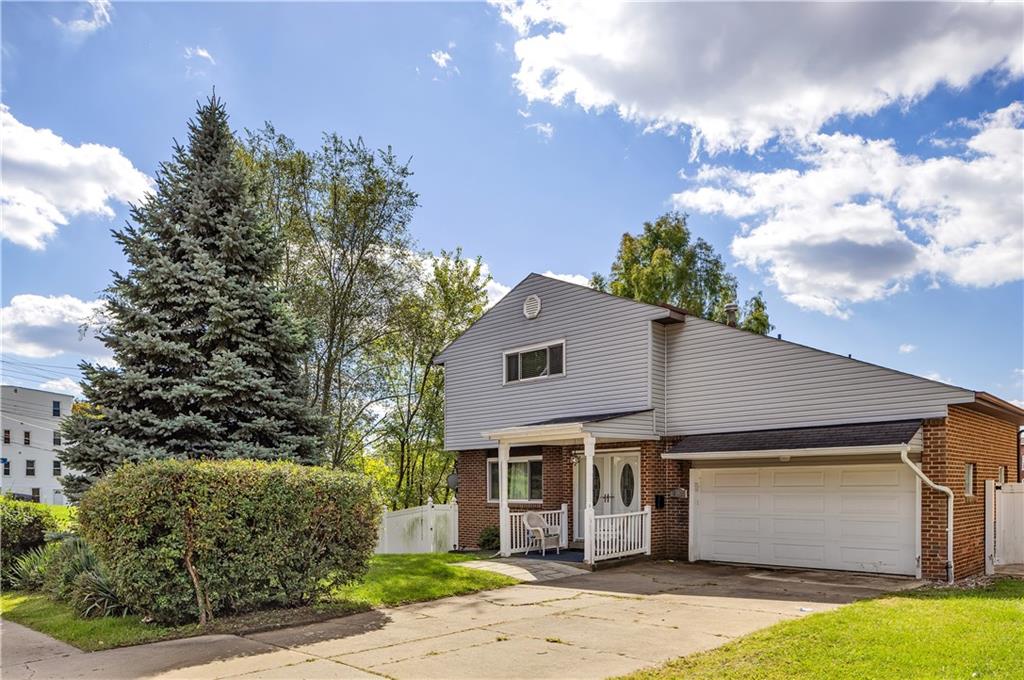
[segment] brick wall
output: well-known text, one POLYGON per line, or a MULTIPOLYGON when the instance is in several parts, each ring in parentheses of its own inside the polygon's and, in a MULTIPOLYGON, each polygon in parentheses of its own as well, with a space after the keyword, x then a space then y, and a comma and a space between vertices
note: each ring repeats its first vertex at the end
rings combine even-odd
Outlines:
MULTIPOLYGON (((962 406, 951 405, 947 418, 924 421, 924 447, 921 466, 924 473, 937 484, 948 486, 954 493, 954 559, 955 577, 962 578, 983 573, 985 560, 984 547, 984 481, 997 479, 1000 465, 1006 467, 1007 481, 1019 481, 1019 472, 1016 468, 1017 444, 1017 425, 962 406), (973 496, 965 495, 965 468, 968 463, 975 463, 973 496)), ((946 545, 946 496, 925 486, 922 490, 922 573, 925 578, 945 579, 946 545)))

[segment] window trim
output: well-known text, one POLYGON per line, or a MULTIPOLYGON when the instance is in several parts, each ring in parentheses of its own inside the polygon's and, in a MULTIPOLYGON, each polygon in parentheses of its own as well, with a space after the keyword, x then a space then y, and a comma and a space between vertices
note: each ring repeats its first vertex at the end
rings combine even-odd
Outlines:
POLYGON ((55 477, 61 477, 63 474, 63 467, 62 463, 58 458, 52 461, 51 473, 55 477))
POLYGON ((974 462, 965 463, 964 492, 965 497, 974 497, 974 488, 976 473, 976 466, 974 462))
MULTIPOLYGON (((566 341, 564 337, 560 339, 541 343, 537 343, 508 350, 502 352, 502 369, 503 385, 513 385, 523 383, 527 383, 552 378, 564 377, 567 373, 566 341), (508 381, 507 362, 508 355, 517 354, 549 348, 560 344, 562 348, 562 371, 557 374, 548 374, 527 378, 520 378, 512 381, 508 381)), ((520 375, 521 373, 521 358, 520 360, 520 375)))
POLYGON ((35 477, 37 470, 36 463, 35 459, 25 459, 25 477, 35 477), (31 466, 31 472, 29 471, 31 466))
MULTIPOLYGON (((500 503, 500 498, 491 498, 491 462, 497 463, 499 459, 495 456, 486 458, 485 471, 485 495, 486 503, 497 505, 500 503)), ((543 455, 535 454, 537 455, 513 456, 509 456, 509 463, 534 462, 538 461, 543 463, 543 455)), ((533 499, 521 500, 509 498, 508 501, 509 505, 516 504, 528 504, 539 505, 543 504, 543 480, 542 483, 542 499, 533 499)), ((543 466, 542 468, 542 481, 543 479, 543 466)))
POLYGON ((60 400, 52 400, 52 407, 51 409, 52 417, 61 417, 62 411, 62 405, 60 400))

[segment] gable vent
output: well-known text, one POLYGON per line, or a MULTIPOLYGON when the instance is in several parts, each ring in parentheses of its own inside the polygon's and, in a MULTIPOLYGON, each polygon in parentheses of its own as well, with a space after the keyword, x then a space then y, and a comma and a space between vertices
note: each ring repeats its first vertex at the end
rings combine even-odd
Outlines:
POLYGON ((537 317, 541 310, 541 299, 536 295, 529 295, 525 300, 523 304, 523 314, 528 319, 533 319, 537 317))

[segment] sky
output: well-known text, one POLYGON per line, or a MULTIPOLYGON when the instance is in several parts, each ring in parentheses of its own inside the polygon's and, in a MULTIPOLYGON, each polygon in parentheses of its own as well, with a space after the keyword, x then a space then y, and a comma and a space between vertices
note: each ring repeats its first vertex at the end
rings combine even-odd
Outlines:
POLYGON ((580 282, 611 267, 620 237, 670 209, 687 213, 692 232, 712 243, 740 282, 741 299, 763 290, 775 329, 783 338, 1024 403, 1024 4, 771 4, 377 3, 91 3, 0 3, 2 58, 2 308, 0 316, 4 382, 76 393, 77 362, 108 356, 87 330, 113 271, 125 271, 125 259, 109 232, 128 220, 128 204, 143 197, 197 105, 214 91, 225 100, 235 131, 270 123, 309 150, 330 130, 409 157, 420 202, 410 229, 420 248, 482 256, 494 280, 489 289, 492 301, 532 271, 580 282))

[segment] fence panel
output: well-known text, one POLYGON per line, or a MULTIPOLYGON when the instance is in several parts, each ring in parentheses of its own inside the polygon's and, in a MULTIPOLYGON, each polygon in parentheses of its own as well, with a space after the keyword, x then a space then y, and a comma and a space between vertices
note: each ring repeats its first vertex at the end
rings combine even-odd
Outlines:
POLYGON ((448 504, 434 504, 431 499, 427 505, 396 511, 388 511, 383 514, 378 534, 377 554, 383 554, 447 552, 457 547, 458 533, 458 507, 456 503, 448 504))

